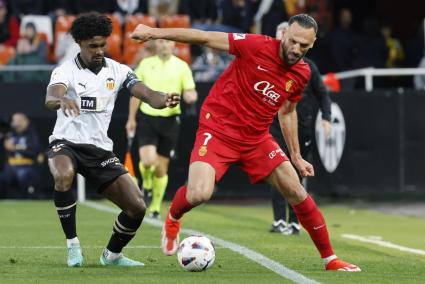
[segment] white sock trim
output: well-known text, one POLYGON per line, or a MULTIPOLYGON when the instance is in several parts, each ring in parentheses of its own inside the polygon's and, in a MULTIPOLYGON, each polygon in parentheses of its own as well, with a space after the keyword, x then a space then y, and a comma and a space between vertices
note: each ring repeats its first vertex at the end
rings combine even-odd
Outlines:
POLYGON ((334 254, 330 256, 325 258, 322 258, 326 266, 330 261, 331 261, 337 258, 338 257, 334 254))
POLYGON ((68 239, 66 240, 67 244, 68 249, 72 244, 80 244, 80 242, 78 238, 79 237, 75 237, 71 239, 68 239))

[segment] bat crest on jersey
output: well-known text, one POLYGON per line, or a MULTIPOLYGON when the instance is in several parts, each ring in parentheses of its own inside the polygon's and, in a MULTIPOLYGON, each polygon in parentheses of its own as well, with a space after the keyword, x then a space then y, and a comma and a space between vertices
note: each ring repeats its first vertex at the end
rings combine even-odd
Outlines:
POLYGON ((257 82, 254 86, 254 90, 255 90, 263 94, 264 96, 264 101, 268 101, 270 104, 275 105, 278 101, 281 95, 273 90, 275 87, 275 85, 272 85, 270 82, 266 81, 259 81, 261 82, 257 82))
POLYGON ((108 78, 106 81, 106 86, 108 90, 113 90, 115 85, 115 82, 113 78, 108 78))

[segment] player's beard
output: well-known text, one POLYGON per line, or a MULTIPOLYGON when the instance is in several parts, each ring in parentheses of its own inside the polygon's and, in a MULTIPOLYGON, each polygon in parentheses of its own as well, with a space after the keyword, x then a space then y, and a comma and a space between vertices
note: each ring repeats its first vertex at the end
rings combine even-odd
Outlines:
POLYGON ((289 54, 284 51, 283 50, 283 54, 284 60, 286 64, 291 66, 294 65, 300 61, 303 57, 303 55, 299 56, 299 57, 295 55, 292 55, 292 58, 294 59, 290 59, 289 54))
POLYGON ((88 65, 89 69, 98 69, 102 67, 104 58, 103 57, 99 57, 99 60, 97 57, 93 57, 91 61, 88 65))

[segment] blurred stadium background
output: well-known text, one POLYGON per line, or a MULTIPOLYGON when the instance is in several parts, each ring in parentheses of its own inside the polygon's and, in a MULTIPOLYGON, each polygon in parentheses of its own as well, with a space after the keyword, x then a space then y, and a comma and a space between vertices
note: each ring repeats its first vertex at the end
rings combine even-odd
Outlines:
MULTIPOLYGON (((378 0, 366 1, 312 0, 179 0, 124 1, 80 0, 74 1, 24 0, 0 1, 0 80, 1 100, 0 159, 2 166, 8 159, 2 142, 10 129, 11 116, 20 111, 28 116, 39 140, 38 150, 40 154, 34 166, 38 176, 31 185, 29 198, 51 198, 52 182, 43 156, 55 119, 55 113, 47 111, 43 104, 46 86, 52 69, 59 63, 77 53, 78 47, 67 32, 76 14, 94 10, 109 14, 113 22, 113 32, 108 42, 107 55, 134 68, 142 58, 155 53, 150 43, 140 46, 129 39, 128 35, 138 23, 163 27, 195 27, 210 30, 263 33, 274 36, 277 25, 295 13, 306 12, 314 16, 320 27, 316 45, 307 55, 317 63, 332 94, 332 99, 342 111, 333 120, 335 126, 332 138, 318 143, 312 159, 318 175, 309 181, 308 187, 314 194, 325 197, 342 198, 357 197, 378 200, 425 197, 425 177, 422 170, 425 159, 425 138, 423 108, 425 101, 424 12, 414 7, 422 1, 390 1, 378 0)), ((183 116, 183 128, 176 159, 172 162, 167 197, 186 179, 188 159, 193 142, 199 108, 214 81, 231 60, 230 56, 196 46, 177 44, 174 52, 192 66, 200 98, 195 109, 188 109, 183 116)), ((219 185, 216 198, 267 198, 269 193, 263 185, 251 186, 243 173, 233 167, 219 185)), ((123 159, 126 147, 124 124, 127 116, 129 95, 121 94, 117 102, 109 133, 115 142, 115 152, 123 159)), ((0 199, 17 196, 12 190, 0 190, 0 199)), ((96 198, 92 191, 87 190, 88 197, 96 198)), ((137 164, 136 146, 134 147, 134 159, 137 164)), ((319 130, 315 136, 321 138, 319 130)))
MULTIPOLYGON (((283 278, 218 245, 218 263, 209 273, 209 280, 199 275, 183 274, 175 261, 161 255, 158 246, 159 230, 145 225, 141 237, 134 240, 128 250, 150 264, 142 271, 113 270, 106 272, 95 265, 105 232, 109 232, 113 215, 95 211, 87 206, 111 212, 110 204, 100 202, 79 207, 83 244, 87 244, 88 270, 66 270, 62 247, 63 239, 51 202, 53 181, 49 173, 44 152, 57 115, 44 108, 45 90, 54 66, 78 53, 78 47, 67 32, 76 15, 94 10, 109 15, 113 22, 113 33, 108 42, 108 56, 135 68, 142 58, 154 54, 152 43, 137 45, 127 37, 138 23, 163 27, 193 27, 209 30, 261 33, 274 36, 277 25, 294 14, 304 12, 313 15, 320 25, 316 45, 307 55, 317 63, 333 100, 332 136, 325 140, 319 128, 313 129, 316 139, 312 159, 317 176, 308 180, 307 188, 319 201, 327 218, 332 240, 340 253, 365 268, 361 277, 320 273, 322 268, 306 234, 280 242, 281 236, 267 233, 272 220, 269 189, 264 185, 250 185, 245 174, 234 167, 222 179, 212 200, 231 205, 206 205, 188 215, 188 226, 253 249, 314 279, 328 283, 424 283, 424 270, 425 164, 425 69, 424 38, 425 16, 421 0, 134 0, 0 0, 0 171, 4 178, 8 163, 28 162, 34 174, 26 178, 27 184, 0 184, 0 199, 15 199, 48 200, 37 202, 0 201, 1 228, 0 233, 0 272, 5 282, 79 282, 83 281, 100 282, 104 277, 121 282, 145 279, 148 283, 222 283, 275 283, 283 278), (15 113, 23 113, 29 118, 32 137, 38 137, 28 160, 10 159, 10 153, 4 148, 11 129, 23 121, 15 113), (393 215, 408 215, 414 218, 393 215)), ((170 199, 179 185, 185 182, 190 151, 193 144, 200 106, 212 85, 231 59, 228 55, 196 46, 176 44, 175 54, 191 64, 200 99, 194 108, 183 108, 182 129, 176 157, 171 164, 166 199, 170 199)), ((127 145, 124 126, 127 119, 129 95, 124 92, 118 97, 109 133, 114 142, 114 152, 123 160, 127 145)), ((100 198, 82 179, 72 187, 81 190, 80 200, 100 198)), ((138 164, 137 145, 133 145, 133 161, 138 164)))

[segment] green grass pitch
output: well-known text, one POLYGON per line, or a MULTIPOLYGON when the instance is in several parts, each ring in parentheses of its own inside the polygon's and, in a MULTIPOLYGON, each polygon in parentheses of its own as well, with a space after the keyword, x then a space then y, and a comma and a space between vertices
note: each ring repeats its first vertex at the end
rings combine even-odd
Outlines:
MULTIPOLYGON (((66 255, 65 242, 53 203, 44 201, 21 202, 13 201, 1 201, 0 209, 0 283, 202 283, 290 283, 292 282, 241 255, 223 247, 216 246, 216 260, 214 266, 206 272, 192 273, 184 271, 178 264, 175 256, 169 257, 163 255, 159 247, 160 229, 144 223, 135 238, 124 251, 127 256, 144 262, 146 266, 141 268, 101 267, 98 262, 102 248, 108 241, 116 215, 112 213, 100 211, 83 205, 77 205, 77 229, 85 257, 85 265, 80 268, 67 268, 66 263, 66 255)), ((394 216, 367 210, 356 210, 342 206, 325 206, 321 208, 326 218, 333 245, 337 255, 346 260, 359 265, 363 271, 359 273, 325 272, 318 253, 304 230, 299 237, 268 233, 272 217, 271 206, 239 206, 206 204, 197 208, 185 216, 183 227, 201 231, 210 235, 241 245, 257 252, 312 280, 323 283, 425 283, 425 255, 414 254, 376 245, 343 238, 341 234, 353 234, 363 236, 379 236, 383 240, 406 247, 425 250, 425 219, 394 216)), ((100 202, 104 205, 115 207, 107 202, 100 202)))

